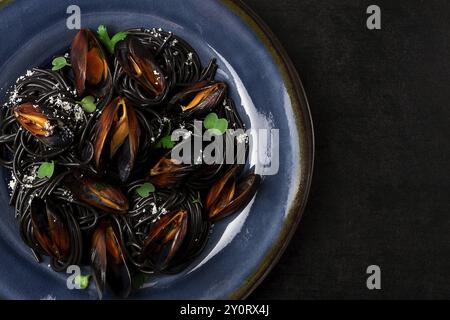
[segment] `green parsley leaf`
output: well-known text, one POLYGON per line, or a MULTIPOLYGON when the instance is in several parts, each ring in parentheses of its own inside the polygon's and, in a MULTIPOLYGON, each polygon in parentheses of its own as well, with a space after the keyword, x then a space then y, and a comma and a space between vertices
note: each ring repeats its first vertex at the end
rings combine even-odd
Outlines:
POLYGON ((167 136, 162 137, 156 145, 157 148, 161 148, 170 149, 174 147, 175 143, 176 142, 171 140, 171 135, 167 135, 167 136))
POLYGON ((109 51, 109 45, 110 41, 111 41, 107 30, 105 26, 104 25, 100 25, 97 30, 97 33, 100 40, 107 48, 109 51))
POLYGON ((218 118, 217 114, 213 112, 213 113, 208 114, 205 118, 203 123, 205 128, 211 131, 211 133, 218 135, 223 135, 228 128, 228 121, 224 118, 218 118))
POLYGON ((91 276, 89 275, 84 276, 82 275, 77 275, 75 279, 75 285, 76 283, 78 288, 79 287, 81 289, 86 289, 89 285, 89 281, 91 276))
POLYGON ((117 43, 123 40, 127 37, 127 32, 118 32, 111 38, 111 42, 112 50, 114 53, 115 46, 117 43))
POLYGON ((65 57, 61 56, 53 59, 52 64, 53 65, 52 69, 53 71, 57 71, 65 67, 66 66, 71 66, 67 61, 65 57))
POLYGON ((148 182, 141 185, 141 186, 136 189, 136 191, 140 197, 145 198, 146 198, 152 193, 155 191, 155 188, 153 184, 148 182))
POLYGON ((204 122, 204 126, 206 129, 210 129, 214 128, 215 124, 215 123, 218 119, 218 118, 217 114, 213 112, 214 113, 209 113, 205 118, 203 124, 204 122))
POLYGON ((37 174, 38 178, 42 179, 43 178, 48 177, 46 178, 50 178, 53 176, 54 170, 54 161, 50 161, 52 162, 43 162, 38 169, 37 174))
POLYGON ((96 109, 95 98, 92 96, 85 96, 81 101, 77 101, 82 107, 85 112, 90 113, 94 112, 96 109))
POLYGON ((213 128, 217 130, 221 133, 220 134, 226 133, 225 132, 228 128, 228 121, 226 119, 222 118, 220 119, 218 119, 215 124, 215 128, 213 128))
POLYGON ((114 54, 115 45, 120 41, 124 40, 127 36, 127 32, 120 32, 116 34, 111 38, 110 37, 108 33, 107 29, 104 25, 100 25, 98 28, 97 32, 100 40, 105 46, 111 54, 114 54))

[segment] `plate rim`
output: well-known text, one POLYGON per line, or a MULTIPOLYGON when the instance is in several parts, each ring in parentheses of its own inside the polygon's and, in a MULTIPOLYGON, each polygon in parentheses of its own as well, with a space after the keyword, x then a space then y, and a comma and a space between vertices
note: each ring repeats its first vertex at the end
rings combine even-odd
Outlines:
POLYGON ((280 71, 287 86, 287 91, 293 103, 293 109, 295 118, 296 130, 298 131, 300 152, 300 172, 298 177, 300 182, 294 198, 294 202, 283 225, 279 235, 270 249, 256 269, 239 288, 230 295, 228 299, 239 300, 246 299, 262 282, 273 269, 285 251, 297 229, 304 212, 308 200, 313 173, 315 153, 315 141, 314 128, 309 103, 300 77, 292 61, 281 43, 265 22, 245 3, 241 0, 221 0, 221 2, 242 19, 263 43, 272 56, 280 71))

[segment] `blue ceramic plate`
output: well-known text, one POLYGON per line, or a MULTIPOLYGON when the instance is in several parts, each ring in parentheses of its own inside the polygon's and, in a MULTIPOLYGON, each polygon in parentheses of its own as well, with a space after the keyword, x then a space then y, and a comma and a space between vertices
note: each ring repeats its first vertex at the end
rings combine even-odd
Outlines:
MULTIPOLYGON (((199 53, 205 65, 212 56, 217 58, 220 70, 217 76, 227 81, 240 113, 248 127, 262 129, 280 128, 279 143, 280 156, 278 174, 266 176, 254 200, 240 214, 221 221, 214 226, 211 238, 204 252, 182 273, 172 276, 156 277, 131 296, 137 299, 211 299, 244 298, 256 287, 275 263, 287 244, 299 221, 307 198, 312 171, 313 157, 313 134, 308 105, 297 74, 277 41, 261 21, 240 1, 198 0, 93 1, 87 0, 55 1, 8 0, 0 2, 0 100, 4 100, 5 92, 26 69, 44 64, 53 56, 67 49, 76 31, 66 29, 67 6, 74 3, 81 8, 81 22, 83 27, 95 28, 102 23, 116 31, 133 27, 162 27, 186 39, 199 53)), ((9 194, 5 183, 7 172, 0 169, 0 297, 10 299, 96 299, 97 295, 93 284, 86 290, 68 290, 66 286, 67 274, 53 272, 46 263, 36 264, 28 248, 21 241, 12 208, 8 206, 9 194)), ((262 153, 267 158, 274 149, 269 148, 262 153)), ((252 164, 261 167, 253 157, 252 164)))

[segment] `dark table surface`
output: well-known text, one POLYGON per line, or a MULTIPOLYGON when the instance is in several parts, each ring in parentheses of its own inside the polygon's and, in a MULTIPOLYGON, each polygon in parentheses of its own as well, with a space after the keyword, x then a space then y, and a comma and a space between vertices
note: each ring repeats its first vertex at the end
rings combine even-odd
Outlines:
POLYGON ((450 1, 369 1, 349 0, 331 1, 295 0, 244 0, 267 23, 284 45, 300 74, 310 103, 316 134, 316 156, 314 176, 308 207, 297 232, 279 263, 252 295, 250 299, 450 298, 450 204, 449 200, 450 74, 450 1), (366 7, 376 3, 381 9, 382 29, 371 31, 366 28, 366 7), (381 267, 381 290, 368 290, 366 286, 366 267, 374 264, 381 267))

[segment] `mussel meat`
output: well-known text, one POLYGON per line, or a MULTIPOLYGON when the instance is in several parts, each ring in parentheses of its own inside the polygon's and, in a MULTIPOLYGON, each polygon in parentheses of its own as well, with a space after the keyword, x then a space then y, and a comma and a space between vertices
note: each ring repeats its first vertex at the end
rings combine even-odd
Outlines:
POLYGON ((77 92, 80 97, 84 95, 86 91, 96 97, 103 97, 112 89, 112 78, 106 57, 100 42, 92 31, 88 29, 81 29, 74 38, 71 45, 71 60, 77 92))
POLYGON ((94 179, 85 174, 78 172, 74 172, 65 177, 65 185, 72 192, 76 199, 106 212, 115 213, 124 213, 128 211, 129 205, 127 197, 123 194, 121 190, 106 182, 94 179))
POLYGON ((66 261, 70 253, 70 236, 68 228, 58 207, 49 198, 45 201, 37 197, 32 200, 30 211, 34 237, 42 249, 48 256, 52 257, 58 261, 66 261))
POLYGON ((13 112, 17 120, 23 128, 29 132, 45 145, 54 148, 63 148, 73 142, 73 133, 59 118, 51 116, 49 111, 47 112, 40 106, 31 102, 27 102, 25 103, 14 107, 13 112))
POLYGON ((138 82, 141 86, 147 90, 157 98, 164 95, 168 87, 167 81, 161 69, 155 60, 150 49, 146 46, 137 38, 129 35, 125 40, 118 43, 115 50, 118 61, 127 75, 138 82))
POLYGON ((103 111, 97 123, 95 142, 95 161, 97 169, 103 167, 104 160, 111 160, 115 159, 114 163, 117 167, 121 181, 127 180, 134 165, 139 144, 140 129, 135 111, 126 98, 118 97, 112 101, 103 111))
POLYGON ((251 174, 239 180, 237 178, 238 166, 235 166, 231 169, 213 185, 207 195, 205 208, 208 213, 209 218, 214 221, 225 217, 232 214, 246 206, 253 197, 254 196, 261 181, 261 177, 256 174, 251 174))
POLYGON ((162 268, 166 267, 169 264, 176 254, 182 243, 186 235, 188 222, 188 216, 187 211, 180 209, 166 214, 152 226, 149 233, 144 241, 143 248, 143 256, 148 257, 158 266, 162 268))
POLYGON ((98 294, 101 300, 106 284, 114 294, 119 297, 125 298, 130 294, 132 286, 130 272, 127 265, 120 242, 112 223, 108 220, 102 220, 94 232, 92 238, 91 256, 90 256, 94 279, 97 287, 98 294))
POLYGON ((190 86, 174 96, 169 102, 168 107, 170 111, 179 113, 185 116, 189 116, 193 114, 201 115, 218 105, 225 98, 227 87, 225 83, 220 81, 211 82, 209 81, 202 81, 190 86))

